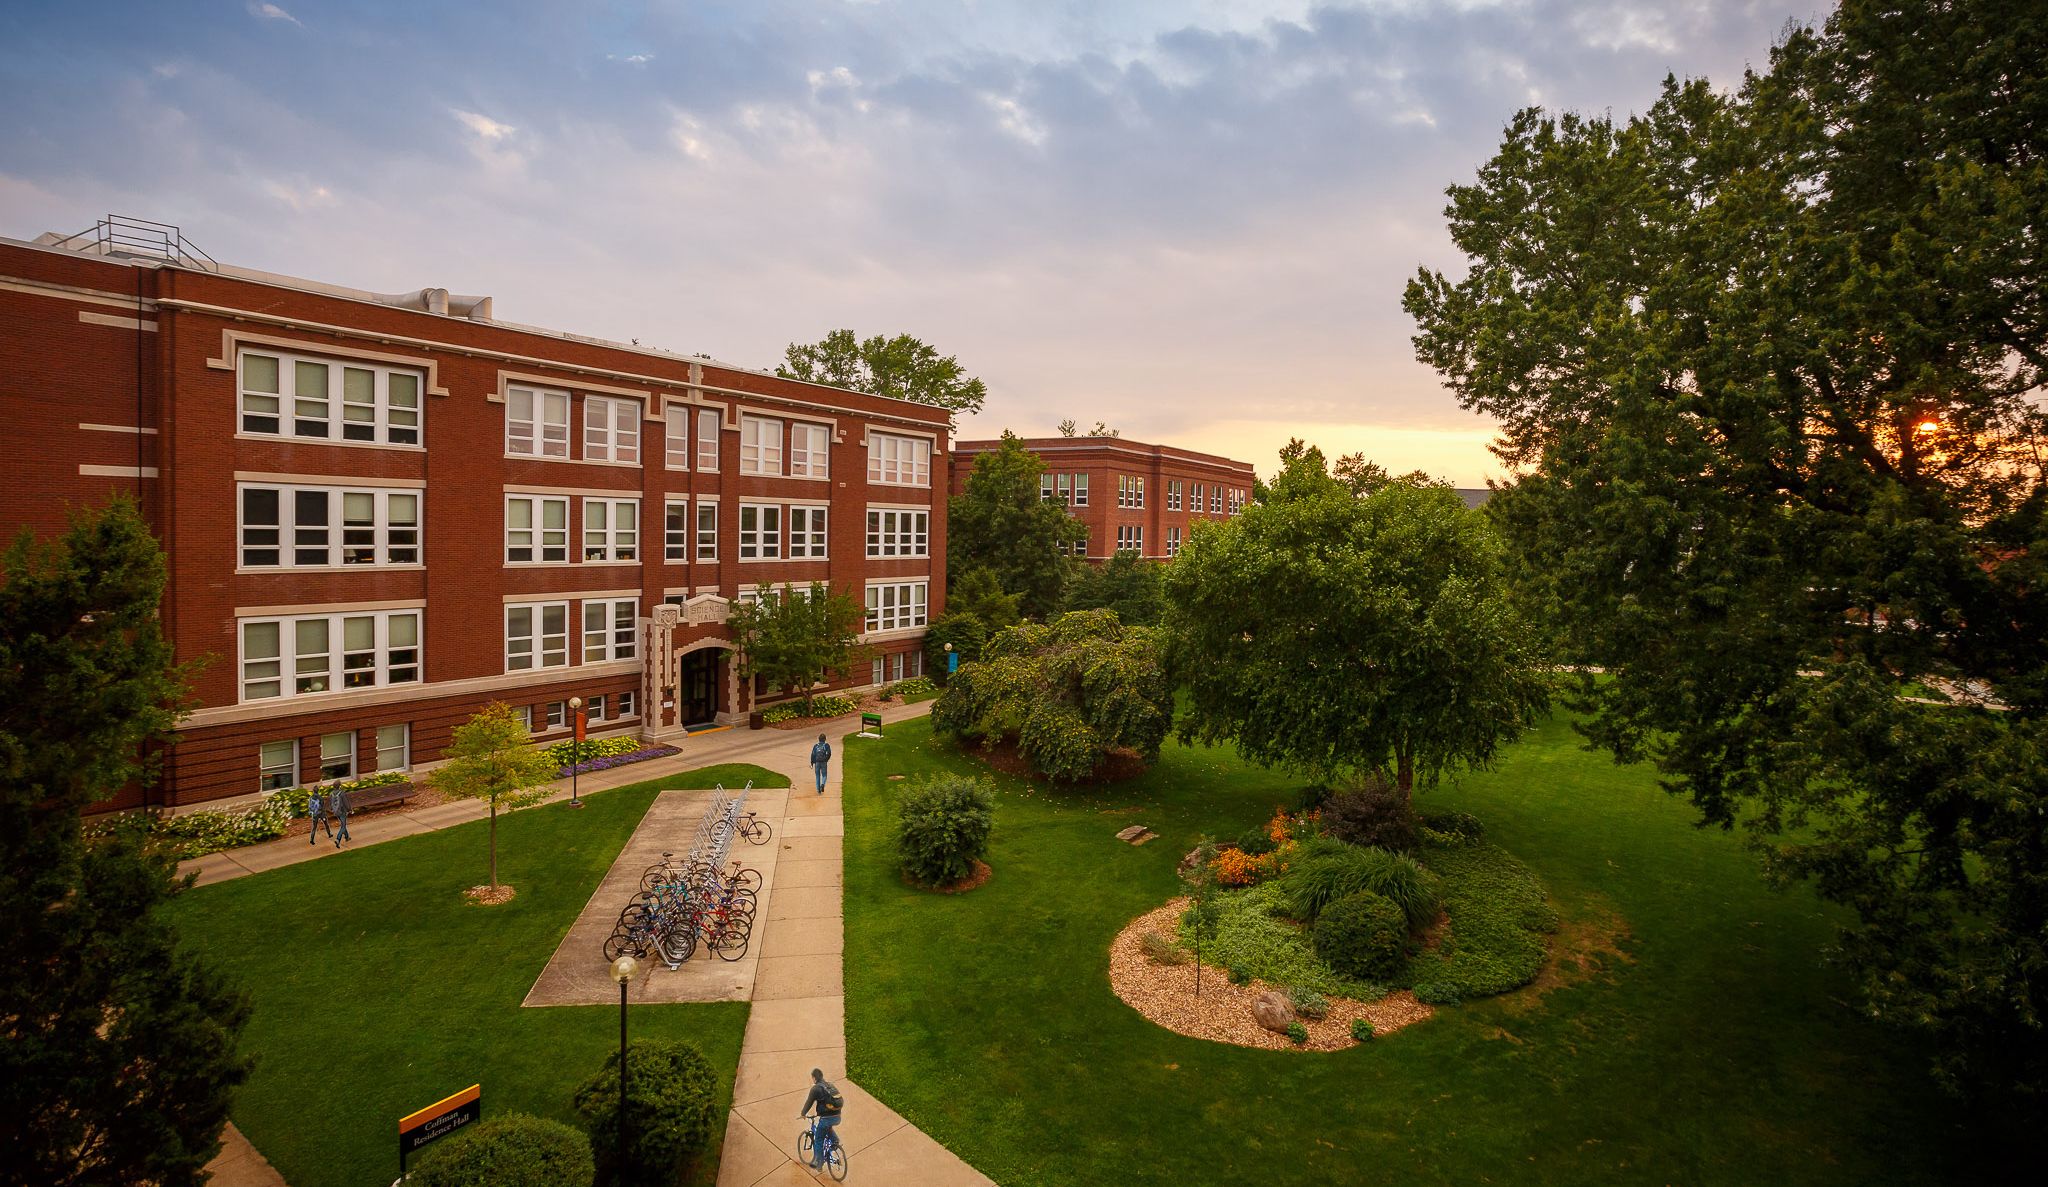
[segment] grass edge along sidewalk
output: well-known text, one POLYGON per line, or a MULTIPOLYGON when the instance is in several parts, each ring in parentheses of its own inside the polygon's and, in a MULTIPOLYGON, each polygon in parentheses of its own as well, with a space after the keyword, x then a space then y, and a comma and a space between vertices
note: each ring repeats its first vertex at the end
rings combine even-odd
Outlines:
MULTIPOLYGON (((231 1109, 235 1123, 293 1187, 353 1187, 396 1177, 395 1119, 466 1084, 482 1082, 486 1117, 520 1110, 576 1124, 569 1097, 618 1045, 617 1005, 533 1011, 519 1007, 530 984, 662 787, 694 785, 696 773, 687 771, 590 798, 582 811, 553 804, 507 815, 500 821, 500 878, 519 889, 513 902, 489 909, 467 905, 460 892, 481 879, 485 854, 480 821, 192 890, 168 908, 184 942, 251 993, 254 1010, 242 1044, 257 1064, 231 1109)), ((724 1124, 748 1009, 746 1002, 633 1006, 630 1023, 633 1035, 690 1040, 702 1049, 719 1076, 716 1127, 724 1124)), ((715 1133, 695 1181, 714 1183, 720 1138, 715 1133)))
POLYGON ((1173 866, 1201 832, 1233 837, 1293 798, 1298 782, 1246 764, 1232 750, 1169 746, 1154 771, 1125 784, 1065 790, 1000 775, 990 883, 966 895, 930 895, 906 887, 895 868, 892 774, 989 770, 911 723, 848 751, 844 840, 848 1073, 884 1103, 1000 1182, 1047 1184, 1250 1182, 1270 1184, 1477 1182, 1933 1183, 1986 1156, 1962 1114, 1927 1083, 1923 1050, 1853 1013, 1854 988, 1821 960, 1831 918, 1809 891, 1771 892, 1738 837, 1697 829, 1689 806, 1657 789, 1653 773, 1588 753, 1560 715, 1510 749, 1498 769, 1424 795, 1424 809, 1472 811, 1494 841, 1540 872, 1563 914, 1565 939, 1604 938, 1587 970, 1543 989, 1462 1005, 1380 1042, 1326 1054, 1245 1049, 1179 1036, 1152 1025, 1115 998, 1106 982, 1109 941, 1130 919, 1181 891, 1173 866), (1116 842, 1114 831, 1134 822, 1151 826, 1162 839, 1138 849, 1116 842))

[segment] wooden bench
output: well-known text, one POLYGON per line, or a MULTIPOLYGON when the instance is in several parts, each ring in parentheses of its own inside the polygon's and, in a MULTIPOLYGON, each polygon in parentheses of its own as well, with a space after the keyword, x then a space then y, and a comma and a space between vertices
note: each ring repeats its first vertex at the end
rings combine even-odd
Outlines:
POLYGON ((347 792, 349 809, 351 815, 370 809, 403 802, 413 797, 418 790, 410 781, 355 790, 347 792))

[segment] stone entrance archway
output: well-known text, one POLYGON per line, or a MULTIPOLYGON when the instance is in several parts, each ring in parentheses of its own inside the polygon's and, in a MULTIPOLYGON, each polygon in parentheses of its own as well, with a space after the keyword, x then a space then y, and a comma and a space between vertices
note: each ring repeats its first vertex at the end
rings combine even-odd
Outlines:
POLYGON ((700 594, 680 606, 667 603, 654 607, 646 629, 642 700, 644 706, 642 735, 650 739, 673 737, 699 721, 691 720, 692 690, 686 682, 705 679, 702 664, 685 658, 716 651, 715 666, 710 674, 716 711, 713 720, 726 725, 742 720, 752 709, 752 682, 739 679, 734 662, 736 643, 721 634, 707 634, 684 643, 677 640, 693 628, 720 627, 727 621, 728 601, 714 594, 700 594))

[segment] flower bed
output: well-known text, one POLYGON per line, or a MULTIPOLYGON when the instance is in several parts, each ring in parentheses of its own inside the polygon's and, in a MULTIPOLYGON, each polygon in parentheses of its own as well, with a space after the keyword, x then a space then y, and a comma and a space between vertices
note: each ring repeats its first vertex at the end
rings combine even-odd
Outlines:
POLYGON ((567 777, 574 773, 589 773, 611 769, 657 758, 665 757, 681 753, 678 748, 665 745, 654 745, 622 753, 617 752, 597 756, 586 761, 560 767, 559 777, 567 777))
POLYGON ((206 809, 169 816, 153 812, 146 814, 146 825, 136 825, 137 813, 88 826, 95 834, 140 827, 146 847, 181 861, 229 849, 259 843, 285 835, 294 820, 307 815, 310 798, 316 794, 325 797, 337 791, 353 791, 408 783, 405 773, 392 771, 373 774, 358 779, 283 789, 269 793, 256 806, 238 810, 206 809))
POLYGON ((811 702, 811 711, 806 715, 802 699, 785 702, 764 710, 762 715, 764 724, 772 725, 800 720, 814 720, 835 717, 855 712, 859 706, 855 699, 839 696, 814 696, 811 702))

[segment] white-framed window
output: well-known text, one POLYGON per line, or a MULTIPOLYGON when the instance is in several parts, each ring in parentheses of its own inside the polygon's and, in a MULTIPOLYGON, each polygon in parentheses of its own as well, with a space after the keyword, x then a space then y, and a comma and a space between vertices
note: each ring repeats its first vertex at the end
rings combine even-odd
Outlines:
POLYGON ((866 591, 866 630, 872 632, 926 626, 928 582, 920 580, 913 582, 870 584, 866 591))
POLYGON ((690 468, 689 428, 692 409, 685 405, 671 405, 664 410, 664 465, 666 469, 686 471, 690 468))
POLYGON ((589 663, 633 659, 637 653, 637 623, 638 603, 636 599, 587 600, 582 603, 583 628, 582 663, 589 663))
POLYGON ((697 429, 696 466, 699 471, 716 472, 720 467, 719 457, 720 439, 720 412, 715 409, 700 409, 697 414, 697 429))
POLYGON ((1181 511, 1183 507, 1183 485, 1181 480, 1168 480, 1166 492, 1166 511, 1181 511))
POLYGON ((420 491, 404 490, 308 487, 242 483, 238 488, 242 566, 279 568, 420 564, 420 491))
POLYGON ((1117 551, 1134 551, 1143 554, 1143 528, 1139 525, 1119 525, 1117 529, 1117 551))
POLYGON ((1084 507, 1089 505, 1089 475, 1085 473, 1074 473, 1072 477, 1072 500, 1071 505, 1077 507, 1084 507))
POLYGON ((1210 488, 1210 496, 1209 511, 1213 514, 1220 514, 1224 512, 1225 491, 1223 487, 1212 484, 1210 488))
POLYGON ((929 512, 920 510, 886 509, 871 509, 867 511, 866 554, 868 558, 921 558, 929 555, 929 512))
POLYGON ((622 561, 638 559, 638 500, 585 498, 583 502, 583 557, 585 561, 622 561))
POLYGON ((741 436, 739 472, 743 474, 770 475, 783 475, 783 422, 779 419, 742 414, 740 420, 741 436))
POLYGON ((1088 542, 1085 530, 1078 540, 1067 542, 1061 542, 1057 547, 1062 554, 1084 557, 1087 555, 1088 542))
POLYGON ((567 721, 567 703, 561 699, 545 703, 544 708, 546 730, 553 730, 565 728, 567 721))
POLYGON ((402 724, 377 727, 377 770, 381 772, 410 769, 410 725, 402 724))
POLYGON ((259 791, 268 792, 292 787, 298 785, 298 743, 296 739, 261 742, 259 749, 259 791))
POLYGON ((1165 528, 1166 536, 1165 544, 1167 557, 1177 557, 1180 551, 1182 543, 1182 530, 1180 526, 1175 525, 1165 528))
POLYGON ((507 386, 506 437, 506 452, 510 455, 569 458, 569 392, 513 384, 507 386))
POLYGON ((642 405, 638 400, 586 395, 584 399, 584 444, 583 455, 586 460, 637 464, 640 459, 639 448, 642 405))
POLYGON ((881 657, 877 657, 872 660, 871 673, 871 684, 878 686, 885 683, 885 666, 884 661, 881 657))
POLYGON ((569 560, 568 499, 564 497, 510 495, 505 498, 505 558, 508 563, 565 563, 569 560))
POLYGON ((686 564, 689 559, 691 524, 686 500, 672 499, 664 501, 664 561, 676 564, 686 564))
POLYGON ((1232 489, 1229 493, 1228 515, 1235 516, 1242 513, 1246 503, 1246 492, 1241 489, 1232 489))
POLYGON ((423 377, 419 371, 385 365, 313 358, 274 352, 242 351, 238 363, 241 432, 388 445, 416 446, 420 444, 423 377))
POLYGON ((600 694, 588 698, 587 702, 588 720, 592 722, 598 722, 606 719, 608 706, 606 695, 600 694))
POLYGON ((537 733, 534 724, 531 705, 521 705, 512 707, 512 713, 514 717, 528 733, 537 733))
POLYGON ((1133 497, 1133 476, 1119 474, 1118 479, 1118 494, 1117 507, 1124 508, 1134 506, 1133 497))
POLYGON ((781 555, 781 506, 772 504, 755 504, 741 503, 739 510, 739 531, 738 560, 778 559, 781 555))
POLYGON ((792 422, 790 426, 789 453, 789 477, 829 478, 829 428, 823 425, 792 422))
POLYGON ((907 437, 871 431, 868 435, 868 481, 881 484, 930 487, 932 441, 923 438, 907 437))
POLYGON ((410 609, 357 614, 345 613, 241 620, 239 624, 242 701, 295 697, 339 690, 416 683, 420 680, 420 610, 410 609))
POLYGON ((1055 497, 1055 475, 1051 473, 1041 474, 1039 498, 1041 502, 1051 502, 1055 497))
POLYGON ((631 691, 625 691, 617 694, 617 717, 622 718, 629 718, 637 715, 637 701, 636 694, 631 691))
POLYGON ((718 555, 718 506, 717 502, 700 500, 696 511, 696 561, 701 562, 716 562, 718 555))
POLYGON ((353 731, 322 734, 320 742, 320 779, 324 781, 352 779, 355 774, 357 738, 353 731))
POLYGON ((506 671, 512 671, 568 666, 568 602, 514 604, 505 606, 506 671))
POLYGON ((1195 483, 1191 487, 1191 496, 1188 509, 1193 512, 1200 513, 1205 509, 1203 484, 1195 483))
POLYGON ((1041 478, 1040 498, 1042 502, 1058 501, 1067 506, 1086 506, 1088 501, 1087 490, 1087 475, 1083 473, 1060 472, 1043 474, 1041 478))
POLYGON ((823 559, 827 557, 827 508, 819 506, 793 506, 788 509, 789 523, 789 541, 788 556, 793 559, 823 559))

